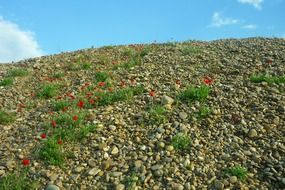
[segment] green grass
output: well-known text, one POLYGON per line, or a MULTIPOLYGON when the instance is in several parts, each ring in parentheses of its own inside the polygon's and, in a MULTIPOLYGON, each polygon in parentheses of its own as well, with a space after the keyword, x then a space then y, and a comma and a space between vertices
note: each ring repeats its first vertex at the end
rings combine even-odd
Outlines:
POLYGON ((268 76, 264 74, 254 74, 250 76, 250 81, 256 83, 266 82, 270 84, 276 83, 275 84, 285 83, 285 75, 283 76, 268 76))
POLYGON ((8 71, 6 76, 9 77, 21 77, 26 76, 28 75, 28 71, 26 69, 22 69, 16 68, 14 69, 12 69, 8 71))
POLYGON ((185 90, 179 93, 177 98, 183 102, 185 102, 189 104, 196 100, 199 101, 205 101, 208 96, 210 92, 210 90, 208 86, 203 85, 200 87, 189 87, 185 90))
POLYGON ((7 77, 3 78, 0 82, 0 86, 9 86, 13 84, 13 78, 9 77, 7 77))
POLYGON ((82 62, 84 63, 79 63, 81 69, 83 70, 87 70, 91 68, 91 64, 90 63, 82 62))
POLYGON ((188 149, 190 144, 191 144, 191 140, 189 136, 187 134, 181 133, 179 133, 173 137, 171 141, 171 143, 174 148, 174 149, 179 150, 184 150, 188 149))
POLYGON ((245 180, 248 174, 247 169, 243 167, 239 166, 234 166, 236 167, 233 167, 226 169, 226 173, 230 174, 231 176, 235 176, 239 179, 241 180, 245 180))
POLYGON ((54 78, 58 79, 64 77, 64 73, 60 72, 54 74, 53 73, 52 78, 54 78))
POLYGON ((167 116, 166 118, 166 113, 167 113, 164 107, 160 105, 154 105, 150 107, 149 112, 149 120, 151 124, 155 124, 159 125, 167 122, 168 120, 167 116))
POLYGON ((0 124, 7 124, 11 123, 15 121, 15 115, 16 114, 12 113, 2 110, 0 110, 0 124))
POLYGON ((57 95, 59 87, 58 85, 50 84, 46 84, 44 85, 43 85, 37 94, 37 98, 38 97, 45 99, 48 99, 54 97, 56 95, 57 95))
POLYGON ((24 170, 20 172, 18 171, 13 171, 13 173, 10 173, 5 176, 0 178, 0 189, 3 190, 35 190, 39 188, 39 186, 38 182, 34 181, 30 181, 32 180, 28 178, 27 174, 27 170, 24 170))
POLYGON ((201 52, 201 49, 197 47, 189 45, 183 45, 183 47, 181 49, 182 55, 189 55, 196 54, 201 52))
POLYGON ((56 138, 48 138, 47 140, 43 142, 42 146, 39 148, 38 153, 39 158, 49 165, 49 164, 57 166, 62 166, 64 163, 65 159, 65 155, 62 149, 61 145, 58 144, 56 138))
POLYGON ((139 178, 137 176, 135 172, 132 172, 130 176, 126 176, 128 177, 124 180, 125 187, 126 185, 126 190, 135 190, 136 188, 136 186, 139 182, 140 184, 139 178))
POLYGON ((211 112, 211 111, 208 107, 202 106, 199 111, 197 115, 199 117, 197 118, 203 119, 201 118, 206 118, 211 112))
POLYGON ((84 139, 90 135, 88 134, 94 133, 96 130, 96 125, 92 124, 86 124, 88 125, 81 126, 79 129, 77 137, 76 137, 79 141, 84 139))
POLYGON ((98 71, 100 72, 95 73, 95 78, 96 82, 107 82, 107 81, 110 77, 108 73, 103 71, 98 71))
POLYGON ((66 107, 70 106, 70 102, 66 100, 61 100, 59 101, 55 101, 52 106, 53 111, 61 111, 66 107))

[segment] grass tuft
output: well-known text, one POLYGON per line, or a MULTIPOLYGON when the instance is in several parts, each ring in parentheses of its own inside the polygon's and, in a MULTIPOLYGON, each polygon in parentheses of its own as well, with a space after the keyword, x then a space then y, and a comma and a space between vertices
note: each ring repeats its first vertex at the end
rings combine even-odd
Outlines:
POLYGON ((204 101, 208 96, 210 92, 210 90, 208 86, 202 85, 202 86, 197 88, 195 87, 189 87, 185 90, 179 93, 181 94, 178 95, 178 99, 189 104, 196 100, 199 101, 204 101))
POLYGON ((48 99, 54 97, 57 93, 59 88, 58 85, 50 84, 45 84, 47 85, 43 85, 40 90, 37 94, 37 96, 41 98, 48 99))
POLYGON ((5 77, 7 78, 3 78, 0 82, 0 86, 9 86, 13 84, 13 78, 9 77, 5 77))
POLYGON ((229 175, 235 176, 239 179, 241 180, 245 180, 248 174, 247 170, 246 169, 246 168, 240 166, 236 166, 234 167, 233 167, 226 169, 226 173, 231 174, 229 175))
POLYGON ((255 83, 268 82, 266 83, 271 84, 275 83, 276 84, 285 83, 285 75, 283 76, 268 76, 265 74, 254 74, 250 76, 250 81, 255 83))
POLYGON ((189 136, 187 134, 181 133, 179 133, 173 137, 171 143, 174 148, 174 149, 179 150, 187 150, 185 149, 189 148, 190 143, 191 145, 191 140, 189 136))
POLYGON ((16 114, 12 113, 2 110, 0 110, 0 124, 7 124, 11 123, 15 121, 15 115, 16 114))
POLYGON ((22 69, 17 68, 9 70, 6 76, 9 77, 21 77, 26 76, 28 75, 28 71, 26 69, 22 69))
POLYGON ((151 124, 155 124, 159 125, 167 122, 168 120, 166 116, 166 111, 164 107, 160 105, 154 105, 150 107, 149 112, 149 117, 150 115, 149 119, 151 124))

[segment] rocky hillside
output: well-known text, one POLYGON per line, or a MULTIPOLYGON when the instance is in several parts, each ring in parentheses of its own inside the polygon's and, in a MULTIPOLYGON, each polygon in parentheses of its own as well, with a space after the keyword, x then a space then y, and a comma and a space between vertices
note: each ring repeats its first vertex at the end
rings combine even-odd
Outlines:
POLYGON ((143 189, 154 190, 165 189, 170 190, 247 189, 270 190, 285 189, 285 39, 250 38, 241 40, 231 39, 208 42, 192 41, 180 43, 152 44, 94 48, 72 52, 26 60, 11 64, 0 65, 0 189, 7 190, 19 189, 74 190, 92 189, 107 190, 139 190, 143 189))

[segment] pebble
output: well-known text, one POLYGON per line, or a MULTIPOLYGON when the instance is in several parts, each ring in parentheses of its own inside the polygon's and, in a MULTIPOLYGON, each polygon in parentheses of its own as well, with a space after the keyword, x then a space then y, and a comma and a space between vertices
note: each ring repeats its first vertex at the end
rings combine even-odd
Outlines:
POLYGON ((117 185, 116 186, 116 190, 124 190, 125 189, 125 185, 123 184, 119 184, 117 185))
POLYGON ((110 131, 115 131, 116 130, 116 126, 114 125, 109 125, 109 127, 108 127, 110 131))
POLYGON ((174 99, 166 95, 163 95, 161 101, 163 105, 172 105, 174 101, 174 99))
POLYGON ((257 131, 254 129, 250 129, 248 133, 248 137, 253 138, 257 136, 257 131))
POLYGON ((98 174, 101 170, 97 167, 93 168, 88 171, 88 175, 94 176, 98 174))
POLYGON ((221 181, 217 180, 214 182, 214 187, 218 190, 223 190, 224 189, 224 185, 221 181))
POLYGON ((109 159, 109 160, 103 162, 102 164, 102 168, 103 170, 107 170, 111 167, 112 163, 112 160, 109 159))
POLYGON ((84 169, 84 167, 80 166, 78 168, 77 166, 74 170, 75 173, 79 173, 83 171, 84 169))
POLYGON ((60 188, 58 186, 51 184, 47 186, 46 189, 47 190, 60 190, 60 188))
POLYGON ((231 176, 229 180, 231 184, 232 183, 233 184, 237 182, 238 180, 236 176, 231 176))
POLYGON ((170 152, 174 150, 174 147, 172 145, 168 145, 166 148, 166 150, 170 152))
POLYGON ((50 174, 52 175, 48 178, 52 181, 54 181, 58 178, 58 174, 52 173, 54 174, 50 174))
POLYGON ((176 190, 183 190, 184 189, 183 185, 179 184, 180 183, 176 183, 173 185, 173 189, 176 190))
POLYGON ((115 155, 119 153, 119 149, 115 146, 114 146, 111 152, 112 155, 115 155))
POLYGON ((182 120, 186 120, 188 116, 186 112, 179 112, 179 116, 182 120))

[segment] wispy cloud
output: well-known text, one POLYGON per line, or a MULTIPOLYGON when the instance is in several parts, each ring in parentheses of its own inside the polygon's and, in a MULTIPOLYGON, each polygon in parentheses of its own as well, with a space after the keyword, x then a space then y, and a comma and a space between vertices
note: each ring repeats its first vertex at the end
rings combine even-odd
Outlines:
POLYGON ((238 23, 238 20, 236 19, 231 18, 227 17, 225 17, 219 12, 214 12, 213 16, 212 17, 212 22, 210 26, 216 27, 220 27, 226 25, 230 25, 238 23))
POLYGON ((44 54, 43 53, 34 37, 34 35, 31 31, 27 31, 21 30, 19 26, 16 24, 6 20, 2 17, 0 15, 0 63, 4 63, 13 61, 17 61, 23 59, 40 56, 44 54))
POLYGON ((238 0, 239 3, 248 4, 249 4, 255 7, 256 9, 261 10, 262 8, 261 3, 264 1, 262 0, 238 0))
POLYGON ((252 24, 247 24, 249 25, 245 25, 241 28, 253 30, 257 28, 257 26, 252 24))

